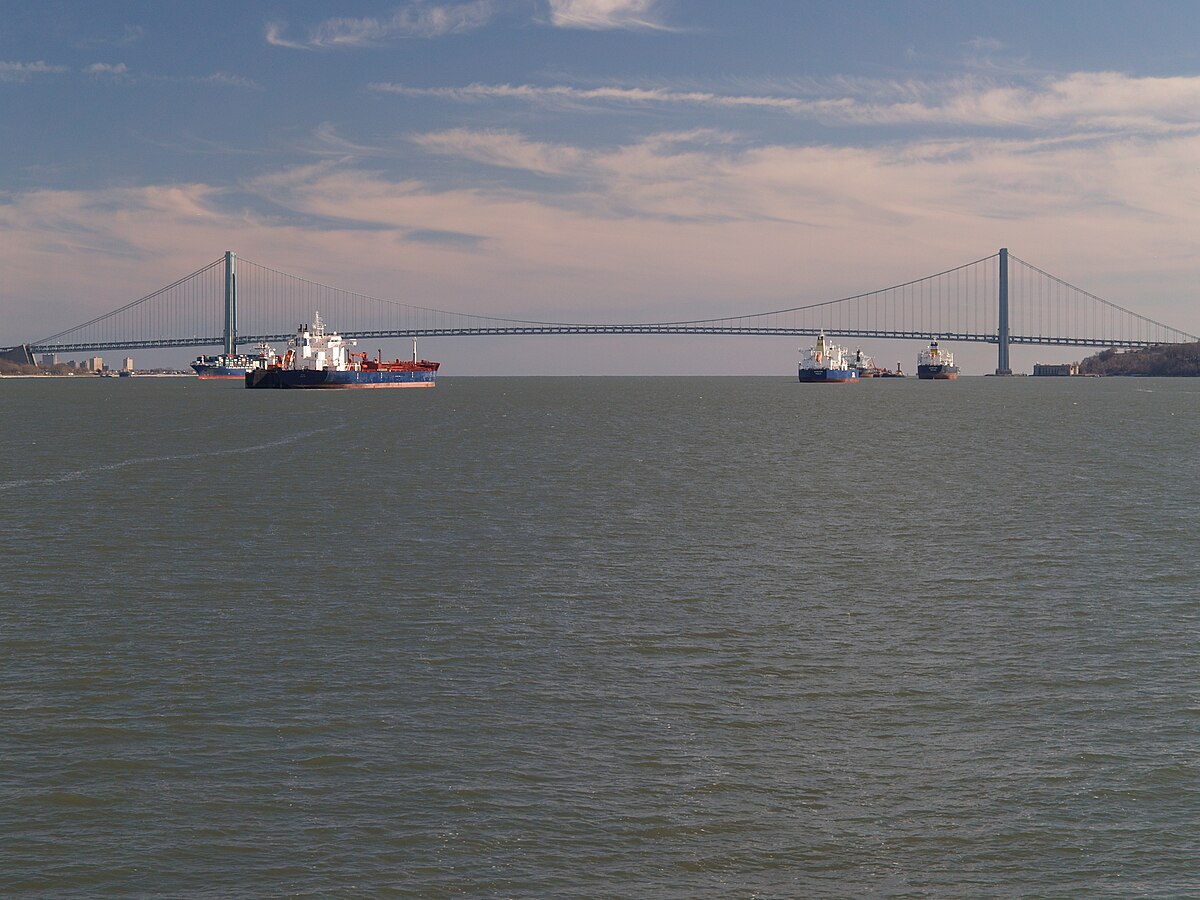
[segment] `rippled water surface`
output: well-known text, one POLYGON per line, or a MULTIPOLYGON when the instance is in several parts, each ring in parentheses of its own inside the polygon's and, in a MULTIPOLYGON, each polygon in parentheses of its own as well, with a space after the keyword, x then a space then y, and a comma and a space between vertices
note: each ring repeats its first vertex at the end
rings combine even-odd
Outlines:
POLYGON ((1175 896, 1200 894, 1200 523, 1200 383, 1185 379, 977 379, 942 384, 904 380, 806 387, 781 378, 445 378, 434 391, 261 392, 186 379, 1 380, 0 609, 0 894, 7 896, 929 896, 1175 896))

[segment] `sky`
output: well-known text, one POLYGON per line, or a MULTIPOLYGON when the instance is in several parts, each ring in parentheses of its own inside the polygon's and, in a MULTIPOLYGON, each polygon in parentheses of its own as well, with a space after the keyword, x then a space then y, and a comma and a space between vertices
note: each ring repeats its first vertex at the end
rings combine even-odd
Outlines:
MULTIPOLYGON (((0 345, 37 340, 148 294, 232 250, 246 259, 337 287, 422 306, 508 318, 596 322, 664 321, 747 314, 859 294, 971 262, 1005 247, 1024 260, 1112 302, 1194 334, 1200 329, 1200 4, 1189 0, 982 2, 971 0, 469 0, 465 2, 0 0, 0 345)), ((421 353, 442 361, 444 374, 790 374, 805 338, 563 337, 427 339, 421 353)), ((1016 347, 1014 369, 1087 355, 1079 349, 1016 347)), ((994 346, 952 347, 968 374, 995 368, 994 346)), ((918 344, 880 342, 864 350, 914 367, 918 344)), ((192 350, 162 352, 184 364, 192 350)))

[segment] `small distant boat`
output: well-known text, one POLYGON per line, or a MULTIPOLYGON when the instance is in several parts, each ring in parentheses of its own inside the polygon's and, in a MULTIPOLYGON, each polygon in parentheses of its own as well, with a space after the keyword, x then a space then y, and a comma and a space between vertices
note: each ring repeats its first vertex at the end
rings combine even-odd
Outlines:
POLYGON ((809 349, 807 356, 799 362, 798 376, 800 383, 835 383, 858 382, 860 373, 847 359, 847 353, 845 349, 827 341, 823 332, 818 336, 816 344, 809 349))
POLYGON ((434 387, 440 363, 417 358, 415 340, 412 360, 383 361, 381 356, 373 360, 364 352, 351 352, 356 341, 346 340, 336 331, 327 334, 320 316, 316 311, 311 327, 306 324, 299 326, 296 337, 290 340, 287 352, 266 366, 247 370, 244 376, 246 388, 310 389, 434 387))
POLYGON ((929 346, 918 353, 918 378, 922 380, 952 380, 958 378, 959 370, 954 364, 953 354, 940 348, 938 340, 933 339, 929 346))

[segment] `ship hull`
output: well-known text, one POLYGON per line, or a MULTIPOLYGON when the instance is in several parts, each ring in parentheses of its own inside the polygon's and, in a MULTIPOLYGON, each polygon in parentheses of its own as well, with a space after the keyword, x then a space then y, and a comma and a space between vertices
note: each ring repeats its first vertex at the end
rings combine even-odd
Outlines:
POLYGON ((959 371, 957 366, 941 364, 922 364, 918 366, 918 378, 921 380, 952 380, 958 377, 959 371))
POLYGON ((257 389, 340 389, 363 388, 431 388, 436 386, 436 372, 427 370, 407 371, 365 370, 332 370, 268 368, 248 371, 245 375, 245 387, 257 389))
POLYGON ((848 369, 833 369, 799 368, 798 379, 800 383, 840 383, 857 382, 859 378, 858 370, 848 369))
POLYGON ((212 379, 243 379, 248 371, 248 367, 237 367, 194 364, 190 366, 196 371, 198 378, 207 380, 212 379))

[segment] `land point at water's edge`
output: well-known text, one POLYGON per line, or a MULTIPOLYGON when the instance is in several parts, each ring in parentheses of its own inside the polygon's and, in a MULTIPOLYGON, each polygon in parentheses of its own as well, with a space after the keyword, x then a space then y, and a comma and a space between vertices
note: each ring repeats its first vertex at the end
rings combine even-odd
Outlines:
POLYGON ((1179 377, 1200 377, 1200 342, 1192 343, 1162 344, 1123 352, 1109 348, 1085 359, 1079 365, 1080 374, 1120 376, 1179 377))
POLYGON ((134 375, 141 377, 178 377, 195 378, 195 372, 176 369, 161 368, 130 370, 115 370, 93 371, 61 364, 45 367, 13 364, 0 360, 0 378, 76 379, 82 381, 89 381, 98 377, 114 377, 134 375))

